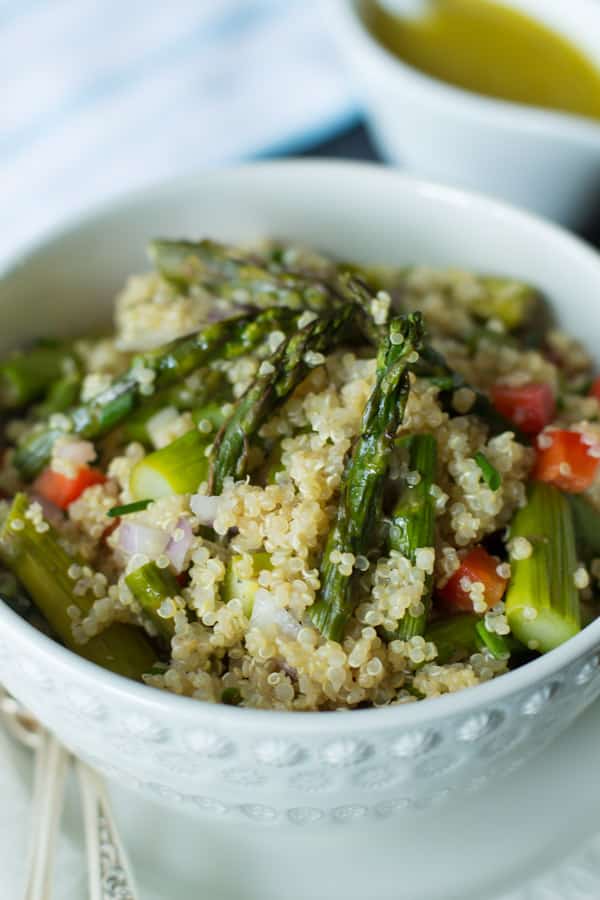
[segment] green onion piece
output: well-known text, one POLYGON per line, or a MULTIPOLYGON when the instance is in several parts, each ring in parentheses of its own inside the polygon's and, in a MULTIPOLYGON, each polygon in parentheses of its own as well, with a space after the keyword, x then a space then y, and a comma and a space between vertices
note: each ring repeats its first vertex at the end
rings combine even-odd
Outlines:
POLYGON ((119 506, 115 506, 108 510, 107 515, 110 517, 118 517, 137 512, 146 509, 153 501, 150 499, 146 499, 119 506))
POLYGON ((475 626, 476 632, 481 641, 482 645, 486 647, 496 659, 508 659, 510 656, 510 648, 505 638, 501 635, 491 632, 486 627, 485 622, 482 618, 475 626))
POLYGON ((527 505, 516 512, 510 527, 510 538, 526 537, 532 548, 531 555, 525 559, 511 560, 511 578, 505 599, 508 622, 515 637, 528 648, 548 652, 579 632, 581 619, 579 596, 574 583, 574 575, 577 565, 574 528, 570 507, 566 498, 554 485, 534 481, 529 485, 527 505))
POLYGON ((499 472, 489 461, 483 452, 477 451, 474 456, 474 459, 482 472, 482 476, 485 482, 492 491, 497 491, 500 487, 502 483, 502 478, 499 472))

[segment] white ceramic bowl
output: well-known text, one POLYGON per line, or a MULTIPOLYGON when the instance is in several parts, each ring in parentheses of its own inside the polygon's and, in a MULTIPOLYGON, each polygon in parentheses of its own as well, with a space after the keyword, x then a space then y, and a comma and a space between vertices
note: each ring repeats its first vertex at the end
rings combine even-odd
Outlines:
MULTIPOLYGON (((451 796, 459 803, 462 792, 516 767, 559 733, 600 693, 600 620, 557 650, 493 682, 453 695, 408 706, 338 713, 281 713, 208 705, 157 691, 103 671, 48 640, 0 603, 0 680, 70 747, 100 769, 128 784, 197 810, 228 818, 309 826, 404 814, 451 796)), ((150 235, 209 236, 233 241, 266 234, 301 241, 346 258, 402 264, 414 262, 471 267, 526 278, 548 292, 565 326, 592 347, 600 347, 600 258, 590 248, 555 226, 485 198, 411 179, 380 167, 352 163, 292 162, 262 164, 189 177, 138 194, 74 225, 18 262, 4 277, 0 291, 0 351, 39 334, 79 333, 109 317, 113 295, 129 272, 145 267, 143 246, 150 235)))
MULTIPOLYGON (((387 161, 400 164, 421 175, 495 195, 568 225, 581 226, 597 212, 600 201, 600 124, 577 117, 480 96, 435 79, 406 64, 383 48, 368 31, 360 15, 361 0, 335 0, 327 5, 329 26, 346 61, 365 108, 368 125, 379 151, 387 161)), ((537 18, 575 42, 600 68, 600 3, 596 0, 507 0, 508 4, 537 18)))

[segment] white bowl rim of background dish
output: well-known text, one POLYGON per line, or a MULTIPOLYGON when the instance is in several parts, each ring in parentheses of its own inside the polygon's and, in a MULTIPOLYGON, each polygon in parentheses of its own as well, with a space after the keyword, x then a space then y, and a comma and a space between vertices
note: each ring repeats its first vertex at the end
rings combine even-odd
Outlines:
MULTIPOLYGON (((144 707, 168 716, 170 711, 211 719, 216 724, 255 729, 257 725, 276 725, 278 732, 292 732, 296 735, 318 731, 321 737, 339 735, 366 726, 407 727, 468 712, 472 705, 493 704, 520 690, 561 672, 566 666, 600 648, 600 617, 558 648, 492 680, 457 692, 419 702, 345 711, 343 716, 323 713, 240 708, 197 700, 147 686, 106 670, 82 658, 39 631, 0 601, 0 634, 5 642, 12 631, 24 643, 30 643, 38 655, 81 679, 82 684, 92 682, 109 694, 127 696, 144 707)), ((511 205, 475 192, 449 187, 370 163, 361 162, 287 159, 261 162, 178 177, 127 194, 100 206, 60 227, 14 257, 0 272, 2 280, 24 270, 37 256, 84 227, 99 224, 107 217, 117 217, 147 198, 156 200, 181 190, 187 183, 191 188, 214 175, 250 180, 256 171, 264 177, 282 174, 292 182, 320 172, 329 179, 367 176, 403 187, 414 194, 439 200, 451 206, 472 207, 499 221, 510 220, 561 242, 566 250, 584 265, 596 268, 600 280, 600 255, 590 246, 561 227, 511 205)), ((2 301, 2 284, 0 280, 0 305, 2 301)))
MULTIPOLYGON (((382 76, 394 79, 403 78, 416 90, 438 95, 439 103, 459 105, 462 113, 477 119, 519 128, 526 132, 549 134, 562 138, 575 140, 600 150, 600 122, 575 114, 512 101, 477 93, 429 75, 403 60, 379 42, 366 25, 360 10, 363 0, 333 0, 339 16, 330 16, 335 28, 341 24, 352 37, 360 40, 364 51, 369 54, 371 62, 380 66, 382 76)), ((600 2, 595 0, 530 0, 497 0, 499 5, 511 7, 526 14, 553 29, 580 49, 600 71, 600 2), (583 22, 590 22, 585 28, 583 22)), ((380 5, 393 8, 395 0, 379 0, 380 5)))

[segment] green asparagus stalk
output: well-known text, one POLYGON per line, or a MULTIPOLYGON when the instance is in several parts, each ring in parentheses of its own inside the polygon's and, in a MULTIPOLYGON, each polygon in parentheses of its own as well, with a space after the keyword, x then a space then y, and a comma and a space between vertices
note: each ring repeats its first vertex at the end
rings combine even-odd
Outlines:
POLYGON ((56 638, 49 624, 31 600, 30 596, 11 571, 0 570, 0 601, 5 603, 22 618, 38 630, 50 637, 56 638))
POLYGON ((395 434, 403 419, 409 392, 409 370, 422 346, 423 328, 420 313, 414 313, 408 316, 393 319, 378 352, 376 384, 363 413, 360 434, 346 463, 341 486, 341 493, 335 522, 328 537, 320 569, 321 593, 310 613, 312 621, 326 638, 340 640, 354 607, 352 592, 352 577, 340 563, 340 556, 349 552, 355 557, 368 551, 373 530, 380 515, 383 486, 388 469, 395 434))
POLYGON ((116 622, 83 645, 74 639, 69 609, 76 607, 83 617, 88 614, 95 599, 91 591, 81 595, 75 592, 76 581, 68 574, 76 560, 69 556, 63 548, 53 527, 40 533, 26 516, 29 504, 27 496, 21 493, 15 496, 11 509, 0 531, 0 558, 5 566, 11 570, 27 590, 33 601, 58 637, 67 647, 79 655, 119 674, 139 680, 143 674, 149 672, 156 660, 156 654, 146 634, 140 628, 116 622))
POLYGON ((372 314, 373 293, 370 287, 359 277, 355 274, 344 272, 338 278, 338 289, 342 298, 355 305, 357 326, 366 341, 375 347, 379 347, 387 332, 387 326, 376 324, 372 314))
POLYGON ((577 557, 588 563, 595 558, 600 558, 600 511, 581 495, 569 494, 567 498, 570 506, 575 530, 576 539, 577 557))
MULTIPOLYGON (((399 551, 414 564, 418 548, 432 548, 435 544, 435 503, 431 493, 431 488, 436 476, 437 460, 437 442, 431 434, 414 435, 410 443, 409 456, 409 467, 412 472, 417 472, 420 480, 414 485, 406 484, 393 512, 389 534, 389 549, 399 551)), ((399 623, 395 637, 406 639, 416 635, 423 635, 428 617, 433 586, 433 575, 427 575, 425 581, 424 590, 421 601, 425 609, 421 615, 415 616, 407 612, 399 623)))
POLYGON ((161 410, 167 407, 172 407, 181 412, 189 410, 195 411, 211 401, 228 402, 231 398, 231 387, 222 373, 211 368, 192 375, 194 385, 188 379, 159 391, 146 399, 141 406, 130 414, 122 424, 123 437, 128 441, 136 441, 147 446, 152 444, 148 429, 148 422, 161 410))
POLYGON ((539 300, 539 293, 531 286, 525 283, 510 279, 485 276, 480 279, 485 291, 480 295, 474 296, 469 303, 469 309, 476 315, 486 320, 492 318, 499 319, 510 330, 514 330, 524 325, 532 314, 539 300))
POLYGON ((329 310, 337 298, 329 285, 295 272, 270 269, 263 261, 234 247, 230 247, 208 240, 193 242, 178 240, 174 241, 160 239, 150 242, 149 255, 155 266, 166 279, 183 289, 199 282, 215 296, 234 302, 261 308, 273 306, 283 306, 295 309, 311 309, 319 312, 329 310))
POLYGON ((180 588, 178 582, 169 570, 159 569, 155 562, 149 562, 125 576, 125 582, 140 605, 143 611, 154 625, 161 637, 169 642, 174 633, 174 625, 172 619, 161 616, 159 610, 164 600, 180 595, 180 588))
POLYGON ((210 483, 210 493, 221 494, 225 478, 229 476, 240 478, 245 474, 250 441, 265 421, 290 395, 309 373, 315 364, 314 358, 326 353, 344 338, 355 315, 355 307, 349 304, 334 311, 330 317, 317 318, 296 333, 277 349, 267 363, 262 366, 254 382, 238 402, 234 411, 217 436, 213 446, 210 483))
POLYGON ((226 416, 223 410, 226 403, 216 401, 207 403, 192 410, 192 419, 195 424, 200 427, 202 433, 213 434, 219 431, 226 421, 226 416))
POLYGON ((45 394, 52 383, 77 370, 78 363, 71 350, 63 344, 48 342, 24 351, 16 353, 0 364, 0 409, 10 409, 25 406, 45 394))
POLYGON ((521 654, 527 650, 516 641, 512 635, 503 636, 488 631, 483 618, 473 613, 462 613, 439 619, 428 625, 424 639, 435 644, 437 649, 436 663, 442 665, 462 660, 485 648, 497 659, 508 659, 514 654, 521 654))
POLYGON ((133 467, 130 478, 130 492, 135 502, 150 499, 154 500, 161 497, 195 492, 201 483, 207 480, 209 472, 209 460, 206 454, 210 439, 193 428, 167 446, 147 455, 133 467))
POLYGON ((424 634, 426 641, 435 643, 437 650, 436 662, 441 665, 464 659, 477 651, 478 645, 476 628, 481 618, 473 613, 462 613, 445 618, 439 619, 429 625, 424 634))
POLYGON ((277 483, 277 475, 283 471, 283 464, 282 460, 283 452, 283 442, 284 438, 279 438, 273 443, 262 474, 262 481, 268 485, 277 483))
POLYGON ((287 309, 269 309, 256 315, 240 316, 212 324, 198 334, 178 339, 167 345, 136 357, 130 369, 87 403, 81 405, 64 414, 66 421, 59 426, 49 425, 33 430, 20 445, 14 457, 14 463, 23 477, 32 479, 49 459, 56 438, 68 431, 92 439, 102 436, 114 428, 135 408, 147 400, 145 374, 150 372, 149 391, 170 385, 217 358, 233 359, 250 351, 263 341, 275 329, 290 330, 298 317, 287 309))
MULTIPOLYGON (((456 414, 452 406, 452 395, 455 390, 465 387, 474 391, 475 399, 471 412, 487 421, 492 436, 507 431, 512 431, 521 443, 530 443, 514 425, 498 413, 487 396, 469 385, 462 375, 452 369, 441 354, 429 345, 424 345, 420 360, 415 369, 416 374, 429 380, 440 389, 440 401, 450 415, 456 414)), ((354 275, 345 274, 339 277, 339 288, 341 295, 355 302, 357 309, 357 324, 365 339, 376 346, 382 335, 382 326, 376 324, 371 314, 372 293, 364 282, 354 275)))
POLYGON ((76 403, 79 398, 82 381, 81 374, 75 371, 58 379, 51 384, 43 401, 36 406, 33 411, 36 419, 44 419, 55 413, 61 413, 68 409, 76 403))
POLYGON ((468 388, 473 391, 475 397, 474 402, 469 412, 483 419, 487 424, 491 435, 496 435, 509 431, 513 432, 518 441, 525 444, 531 443, 515 425, 499 413, 486 395, 474 388, 458 373, 451 368, 442 355, 428 344, 423 351, 417 372, 420 376, 428 378, 441 389, 439 396, 441 404, 451 416, 456 415, 452 405, 452 393, 459 388, 468 388))
POLYGON ((526 538, 532 546, 531 556, 524 559, 513 559, 511 563, 512 574, 506 597, 506 611, 511 630, 519 641, 531 649, 548 652, 580 631, 580 606, 578 593, 574 583, 574 575, 577 563, 573 522, 568 501, 553 485, 534 481, 529 485, 527 505, 516 512, 510 527, 510 538, 526 538))

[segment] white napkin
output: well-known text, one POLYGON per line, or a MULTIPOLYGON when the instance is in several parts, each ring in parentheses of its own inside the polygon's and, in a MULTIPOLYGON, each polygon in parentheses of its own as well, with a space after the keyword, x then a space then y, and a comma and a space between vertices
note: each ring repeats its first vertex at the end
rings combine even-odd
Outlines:
POLYGON ((126 190, 203 166, 270 153, 292 152, 350 124, 357 112, 322 15, 323 0, 48 0, 0 0, 0 262, 22 245, 28 244, 60 221, 126 190))

